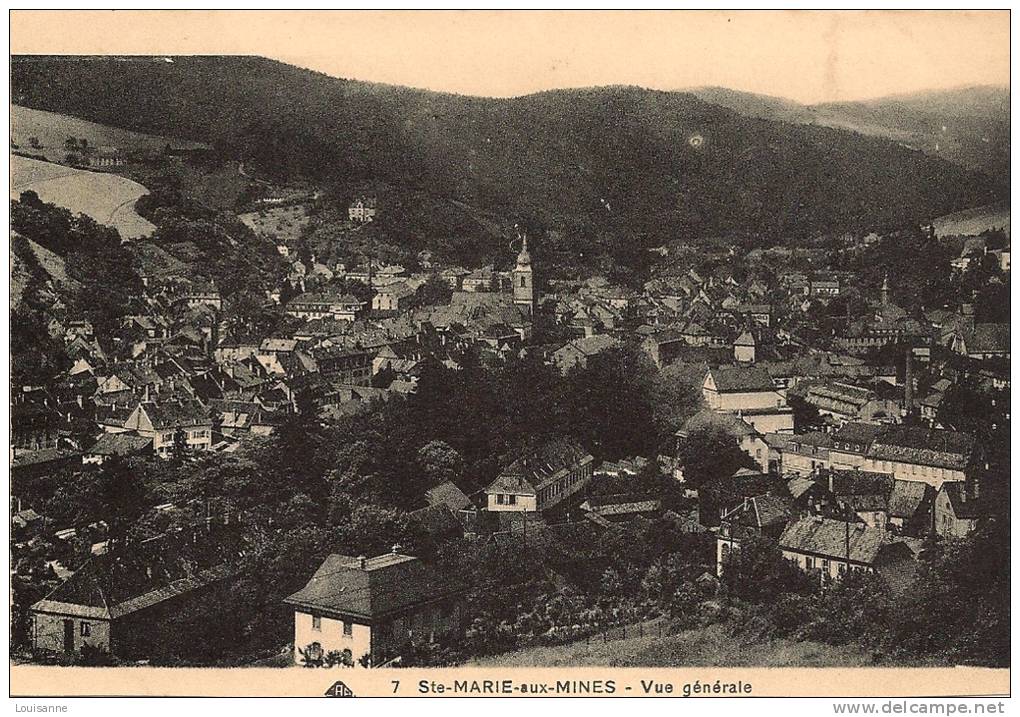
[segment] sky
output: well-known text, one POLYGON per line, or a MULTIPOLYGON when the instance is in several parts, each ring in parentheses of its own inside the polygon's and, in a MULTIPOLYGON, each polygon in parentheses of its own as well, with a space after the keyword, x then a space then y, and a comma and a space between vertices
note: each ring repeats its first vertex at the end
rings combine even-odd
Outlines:
POLYGON ((340 77, 482 96, 515 96, 548 89, 620 84, 670 90, 710 85, 783 97, 807 103, 859 99, 968 85, 1009 83, 1009 12, 1005 11, 433 11, 269 12, 199 11, 14 11, 11 16, 12 52, 48 54, 258 54, 340 77))

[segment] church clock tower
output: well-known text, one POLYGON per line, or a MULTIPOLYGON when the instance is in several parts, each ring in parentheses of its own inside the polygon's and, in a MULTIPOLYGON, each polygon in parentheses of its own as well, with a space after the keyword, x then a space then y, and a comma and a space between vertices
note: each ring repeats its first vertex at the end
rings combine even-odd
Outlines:
POLYGON ((533 274, 530 255, 527 244, 527 235, 523 236, 521 251, 517 256, 516 265, 512 273, 514 303, 518 306, 529 316, 534 316, 535 300, 533 274))

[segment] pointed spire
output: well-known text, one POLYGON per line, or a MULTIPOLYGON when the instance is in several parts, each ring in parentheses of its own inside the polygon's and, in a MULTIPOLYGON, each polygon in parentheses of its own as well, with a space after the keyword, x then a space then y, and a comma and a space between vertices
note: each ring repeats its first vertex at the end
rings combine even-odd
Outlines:
POLYGON ((518 266, 528 266, 531 262, 530 254, 528 249, 526 232, 520 234, 522 241, 522 246, 517 258, 517 262, 518 266))

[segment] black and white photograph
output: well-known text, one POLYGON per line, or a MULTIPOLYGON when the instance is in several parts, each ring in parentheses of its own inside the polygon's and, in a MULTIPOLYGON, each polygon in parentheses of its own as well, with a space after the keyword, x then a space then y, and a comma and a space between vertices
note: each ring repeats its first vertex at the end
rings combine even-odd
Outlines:
POLYGON ((9 97, 10 659, 12 695, 210 695, 293 694, 344 696, 813 696, 1008 695, 1010 658, 1010 10, 551 11, 12 11, 9 97), (838 675, 782 683, 786 669, 838 675))

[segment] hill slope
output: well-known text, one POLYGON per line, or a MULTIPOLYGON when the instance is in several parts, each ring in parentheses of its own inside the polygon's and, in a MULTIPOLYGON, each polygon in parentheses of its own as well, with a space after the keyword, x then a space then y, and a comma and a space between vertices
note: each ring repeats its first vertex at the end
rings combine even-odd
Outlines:
POLYGON ((139 151, 161 151, 168 145, 176 149, 193 149, 203 147, 200 143, 188 142, 160 136, 142 134, 65 115, 13 105, 11 109, 11 141, 22 150, 31 154, 43 156, 50 161, 63 161, 67 153, 64 144, 67 138, 86 139, 91 146, 112 146, 124 152, 139 151), (32 146, 30 138, 36 139, 36 146, 32 146))
POLYGON ((10 195, 12 199, 17 199, 23 191, 34 190, 41 200, 66 208, 75 213, 86 214, 101 224, 112 226, 120 232, 121 237, 130 239, 150 234, 156 227, 135 212, 134 206, 137 199, 149 192, 144 186, 126 178, 112 174, 84 171, 65 166, 19 156, 11 156, 12 183, 10 195))
POLYGON ((548 92, 514 99, 473 98, 341 80, 257 57, 180 57, 168 62, 76 61, 14 58, 12 93, 17 103, 135 130, 211 143, 226 157, 242 160, 277 178, 304 177, 347 185, 374 182, 418 189, 479 208, 584 233, 646 234, 649 245, 674 237, 723 233, 772 236, 866 228, 923 219, 995 201, 1005 196, 1003 188, 986 177, 888 141, 820 127, 747 117, 684 93, 659 92, 623 87, 548 92))
POLYGON ((713 87, 698 88, 690 91, 706 101, 726 107, 746 116, 802 124, 810 124, 855 132, 865 135, 884 138, 916 148, 930 155, 944 158, 963 167, 982 171, 1004 185, 1009 184, 1010 113, 1008 88, 979 86, 936 92, 924 92, 865 101, 804 105, 783 99, 713 87))

